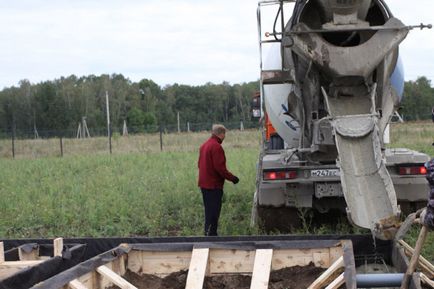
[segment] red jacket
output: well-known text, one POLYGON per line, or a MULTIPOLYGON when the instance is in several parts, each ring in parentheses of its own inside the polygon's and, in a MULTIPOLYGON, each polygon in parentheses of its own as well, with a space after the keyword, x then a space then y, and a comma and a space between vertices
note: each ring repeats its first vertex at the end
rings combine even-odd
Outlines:
POLYGON ((227 170, 226 165, 226 160, 224 151, 221 145, 222 141, 217 136, 213 135, 200 147, 200 152, 198 162, 199 173, 199 177, 198 186, 204 189, 222 189, 224 184, 225 179, 230 181, 234 181, 235 176, 227 170))

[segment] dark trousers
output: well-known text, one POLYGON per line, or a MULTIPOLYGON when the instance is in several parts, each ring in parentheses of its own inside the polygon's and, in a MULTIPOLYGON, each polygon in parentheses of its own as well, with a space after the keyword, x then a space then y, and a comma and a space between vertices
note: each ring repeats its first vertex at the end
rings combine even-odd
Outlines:
POLYGON ((205 212, 205 223, 204 230, 205 236, 217 236, 218 221, 219 219, 222 203, 223 189, 205 189, 201 188, 202 193, 205 212))

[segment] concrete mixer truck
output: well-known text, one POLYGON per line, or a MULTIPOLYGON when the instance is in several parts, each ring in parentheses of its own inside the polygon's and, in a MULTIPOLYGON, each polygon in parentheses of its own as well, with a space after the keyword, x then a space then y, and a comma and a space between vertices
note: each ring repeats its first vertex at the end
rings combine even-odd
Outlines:
POLYGON ((428 25, 406 26, 393 15, 384 0, 310 0, 282 1, 261 1, 258 6, 258 19, 261 65, 260 111, 264 125, 263 144, 258 164, 257 182, 251 219, 268 229, 288 230, 301 224, 300 213, 307 207, 318 213, 326 213, 336 209, 346 213, 350 222, 357 226, 369 229, 379 238, 390 239, 396 230, 401 212, 409 212, 426 205, 427 182, 424 177, 425 171, 423 164, 430 159, 427 155, 407 149, 391 149, 386 147, 385 137, 391 118, 397 110, 403 95, 404 81, 402 65, 399 55, 399 45, 413 28, 432 28, 428 25), (264 10, 274 11, 274 21, 264 22, 264 10))

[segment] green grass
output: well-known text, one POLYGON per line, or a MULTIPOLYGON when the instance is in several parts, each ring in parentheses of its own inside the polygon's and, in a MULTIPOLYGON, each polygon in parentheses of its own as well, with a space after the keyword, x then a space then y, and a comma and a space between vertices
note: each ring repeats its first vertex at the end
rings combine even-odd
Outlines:
MULTIPOLYGON (((8 218, 0 217, 0 236, 7 238, 72 236, 122 236, 145 235, 154 236, 177 235, 202 235, 203 209, 201 195, 197 185, 197 152, 164 152, 157 153, 105 156, 101 155, 60 158, 49 158, 33 160, 3 160, 0 165, 0 194, 2 198, 0 205, 1 215, 8 218)), ((228 166, 242 181, 236 186, 230 183, 226 184, 220 232, 225 235, 251 234, 251 230, 249 226, 252 197, 255 181, 255 166, 257 155, 257 149, 243 148, 227 151, 228 166)))
MULTIPOLYGON (((172 236, 203 235, 203 208, 201 195, 197 186, 197 168, 198 146, 210 135, 207 133, 164 135, 164 152, 159 152, 159 135, 121 137, 114 139, 114 155, 108 155, 104 138, 84 140, 65 140, 65 158, 59 158, 57 153, 48 153, 57 149, 58 140, 44 140, 22 141, 18 142, 18 157, 14 161, 6 154, 8 141, 0 142, 3 157, 0 163, 0 237, 7 238, 39 237, 43 238, 58 237, 145 236, 172 236)), ((249 235, 261 233, 257 228, 250 228, 250 218, 256 173, 256 164, 259 151, 259 131, 229 132, 224 144, 229 169, 242 179, 237 186, 227 182, 219 229, 220 235, 249 235)), ((417 123, 393 124, 391 130, 392 147, 407 147, 434 155, 434 126, 431 122, 417 123)), ((319 234, 357 232, 343 222, 335 232, 326 227, 316 228, 306 227, 304 232, 319 234)), ((430 234, 423 252, 427 258, 434 259, 434 234, 430 234)), ((416 227, 406 240, 413 245, 418 234, 416 227)))

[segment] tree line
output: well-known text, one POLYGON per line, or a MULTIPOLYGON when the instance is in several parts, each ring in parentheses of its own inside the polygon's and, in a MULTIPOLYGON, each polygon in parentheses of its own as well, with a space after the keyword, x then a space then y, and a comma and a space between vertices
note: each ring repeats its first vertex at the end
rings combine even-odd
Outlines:
POLYGON ((90 130, 97 128, 102 129, 106 127, 106 91, 109 96, 111 122, 114 129, 121 128, 125 120, 129 130, 141 131, 148 126, 165 126, 177 123, 179 114, 181 123, 202 123, 242 121, 246 121, 251 119, 250 105, 255 91, 259 89, 258 81, 232 85, 226 82, 219 84, 208 83, 204 85, 196 86, 175 84, 161 87, 152 80, 144 79, 137 82, 133 82, 121 74, 96 76, 92 75, 80 77, 73 75, 54 80, 33 84, 26 80, 19 81, 19 85, 3 89, 0 93, 0 131, 6 132, 17 131, 50 131, 55 135, 63 131, 75 131, 84 116, 90 130))
MULTIPOLYGON (((141 131, 148 126, 159 126, 176 125, 179 112, 181 123, 192 123, 235 122, 251 120, 251 103, 253 95, 259 88, 258 81, 232 85, 226 82, 219 84, 208 83, 200 86, 195 86, 175 84, 162 87, 147 78, 134 83, 121 74, 104 75, 97 76, 93 75, 79 77, 73 75, 54 80, 33 84, 26 80, 19 81, 19 85, 3 89, 0 93, 0 131, 4 132, 19 131, 52 131, 55 135, 63 131, 73 131, 77 129, 78 123, 85 117, 89 129, 96 128, 104 129, 106 125, 106 105, 105 94, 108 93, 110 100, 110 114, 111 122, 114 128, 121 128, 125 120, 129 129, 141 131)), ((421 77, 414 81, 405 82, 404 97, 400 112, 408 120, 423 120, 431 117, 431 109, 434 105, 434 89, 427 77, 421 77)))
POLYGON ((409 81, 405 83, 404 90, 404 98, 401 104, 400 114, 403 115, 405 120, 424 120, 432 118, 432 109, 434 109, 434 89, 431 85, 431 81, 425 77, 420 77, 414 81, 409 81))

